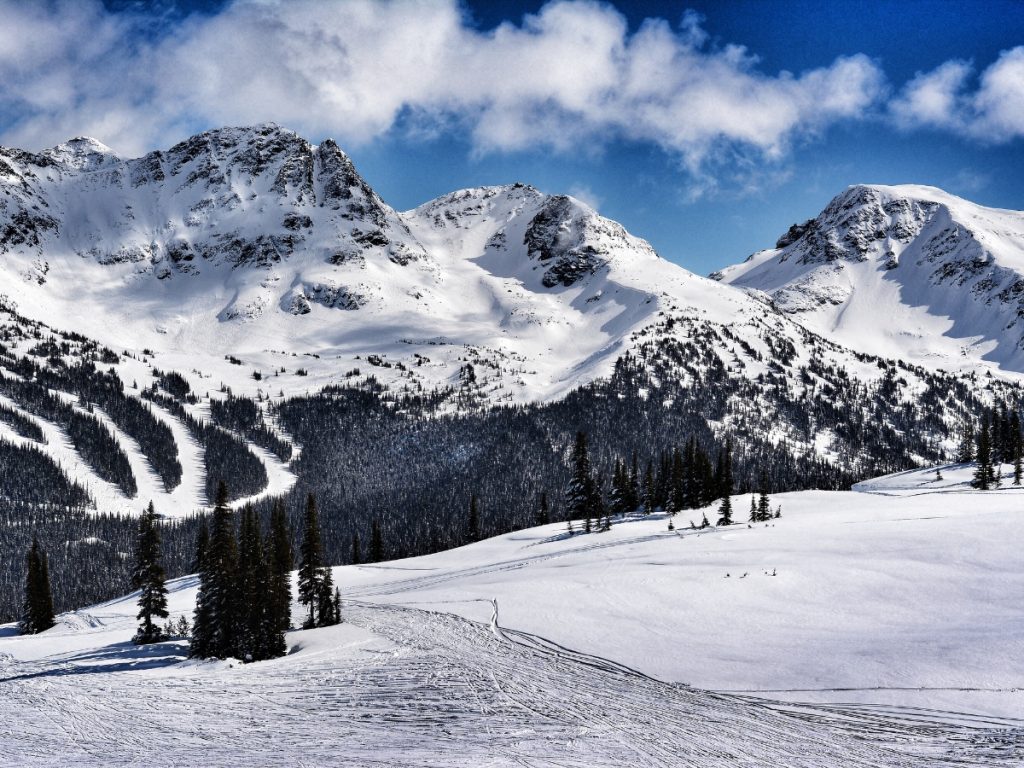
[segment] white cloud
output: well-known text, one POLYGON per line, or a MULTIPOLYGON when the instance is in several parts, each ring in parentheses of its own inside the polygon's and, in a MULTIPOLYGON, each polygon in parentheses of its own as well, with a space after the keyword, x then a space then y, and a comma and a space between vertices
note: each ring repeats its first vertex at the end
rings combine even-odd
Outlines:
POLYGON ((1001 53, 997 60, 982 72, 975 92, 967 90, 973 69, 969 62, 949 60, 930 72, 917 74, 890 105, 891 113, 898 127, 908 130, 924 127, 948 130, 970 138, 993 143, 1004 143, 1024 136, 1024 45, 1001 53))
POLYGON ((587 185, 578 183, 573 183, 568 190, 568 194, 578 200, 596 210, 600 208, 603 201, 601 197, 593 191, 593 189, 587 185))
MULTIPOLYGON (((518 24, 506 23, 485 32, 472 27, 456 0, 345 0, 239 0, 213 16, 193 16, 156 41, 138 34, 146 19, 106 13, 95 0, 61 0, 42 5, 0 0, 0 142, 35 149, 75 135, 93 135, 125 154, 165 146, 197 128, 274 120, 313 137, 332 135, 344 144, 360 144, 411 122, 420 131, 463 131, 479 153, 534 148, 561 150, 595 149, 619 138, 652 143, 679 157, 695 175, 718 163, 771 161, 785 156, 795 139, 816 134, 836 122, 865 117, 885 96, 885 76, 871 59, 858 54, 803 73, 766 73, 742 46, 711 47, 696 15, 688 12, 676 28, 661 20, 649 20, 632 33, 622 15, 609 5, 587 0, 553 1, 518 24)), ((989 89, 995 96, 1012 87, 1012 73, 993 73, 989 89)), ((1014 122, 993 106, 988 109, 993 121, 1014 122)))

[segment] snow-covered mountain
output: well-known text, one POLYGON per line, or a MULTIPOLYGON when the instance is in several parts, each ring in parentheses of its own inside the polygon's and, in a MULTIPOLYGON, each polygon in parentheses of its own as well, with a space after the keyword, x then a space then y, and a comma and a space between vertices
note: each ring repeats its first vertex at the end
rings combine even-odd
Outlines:
POLYGON ((263 369, 292 368, 287 357, 304 353, 333 361, 329 366, 307 365, 312 379, 284 377, 273 385, 288 392, 327 383, 371 354, 382 378, 402 378, 421 389, 461 384, 466 363, 483 363, 481 388, 491 400, 535 400, 556 396, 607 371, 627 345, 629 334, 652 320, 670 299, 702 307, 724 321, 746 309, 761 313, 755 303, 661 260, 647 244, 571 197, 546 195, 522 184, 459 191, 402 214, 391 209, 359 176, 348 157, 330 139, 316 147, 277 125, 213 130, 139 159, 122 160, 94 139, 77 139, 38 154, 0 149, 0 271, 4 293, 27 315, 125 349, 147 348, 179 356, 180 368, 191 369, 198 354, 221 360, 228 353, 263 369), (387 366, 405 365, 401 376, 389 376, 387 366))
POLYGON ((767 293, 775 306, 810 329, 850 348, 945 369, 975 369, 980 365, 1024 372, 1024 212, 985 208, 932 187, 856 185, 834 198, 816 219, 791 227, 772 249, 755 253, 741 264, 720 271, 712 276, 726 283, 767 293))
MULTIPOLYGON (((762 295, 701 277, 660 258, 648 244, 579 201, 521 184, 461 190, 400 213, 381 200, 332 140, 314 146, 290 131, 270 124, 210 131, 139 159, 122 159, 94 139, 77 139, 38 154, 0 148, 0 438, 44 453, 85 488, 99 509, 123 511, 155 497, 163 514, 181 514, 209 499, 218 476, 231 475, 240 499, 282 493, 296 481, 287 466, 299 449, 323 457, 325 428, 309 429, 316 404, 290 424, 305 434, 300 447, 277 424, 283 401, 338 385, 383 391, 390 402, 418 402, 412 408, 471 411, 502 403, 551 403, 593 382, 605 382, 585 397, 629 399, 619 415, 654 424, 652 439, 682 440, 684 429, 741 435, 748 448, 763 440, 790 456, 816 456, 855 472, 948 457, 961 421, 994 397, 1015 396, 861 354, 863 338, 852 336, 849 349, 809 330, 814 313, 782 312, 762 295), (252 399, 224 405, 229 393, 252 399), (131 404, 142 397, 152 418, 131 404), (48 402, 47 391, 66 402, 48 402)), ((832 226, 821 223, 792 234, 802 270, 858 266, 880 239, 897 243, 940 226, 935 203, 891 207, 888 235, 842 238, 820 259, 811 242, 833 243, 832 226)), ((843 233, 867 231, 855 214, 867 204, 840 203, 821 221, 850 220, 843 233)), ((909 262, 909 245, 895 263, 909 262)), ((891 358, 912 357, 893 347, 891 358)))
MULTIPOLYGON (((549 401, 610 372, 618 358, 654 335, 653 326, 672 316, 671 337, 689 339, 695 322, 731 327, 753 349, 768 353, 775 343, 802 347, 803 330, 754 298, 691 273, 658 257, 649 245, 572 197, 548 195, 522 184, 461 190, 400 214, 387 205, 358 174, 349 158, 330 139, 315 147, 288 130, 271 124, 210 131, 142 158, 123 160, 95 140, 81 138, 37 154, 0 149, 0 290, 21 313, 61 329, 72 329, 115 349, 160 352, 161 366, 192 376, 197 390, 227 380, 245 391, 226 358, 256 372, 248 392, 302 393, 352 379, 353 370, 413 393, 470 387, 477 402, 549 401)), ((750 376, 766 371, 753 354, 750 376)))

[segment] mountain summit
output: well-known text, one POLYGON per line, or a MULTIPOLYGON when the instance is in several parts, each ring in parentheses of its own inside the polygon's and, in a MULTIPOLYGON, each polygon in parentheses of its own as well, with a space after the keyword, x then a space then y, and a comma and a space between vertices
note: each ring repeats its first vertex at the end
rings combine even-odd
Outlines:
POLYGON ((349 157, 331 139, 315 145, 273 123, 211 130, 141 158, 122 159, 95 140, 80 138, 39 153, 0 148, 0 292, 35 319, 80 331, 115 347, 179 353, 184 368, 197 353, 220 358, 247 352, 261 366, 280 368, 282 355, 316 355, 334 360, 326 374, 301 383, 303 388, 330 382, 371 355, 382 378, 395 378, 395 365, 414 366, 405 383, 414 389, 461 386, 469 375, 488 400, 530 401, 552 397, 607 373, 636 333, 670 305, 697 305, 726 322, 736 315, 735 302, 761 314, 758 303, 661 260, 648 244, 572 197, 546 194, 523 184, 460 190, 403 213, 388 206, 359 175, 349 157))
POLYGON ((934 367, 971 368, 983 360, 1014 371, 1024 371, 1024 212, 985 208, 933 187, 856 185, 839 194, 816 218, 790 228, 778 241, 775 248, 755 253, 741 264, 720 271, 711 277, 736 286, 766 293, 776 307, 809 328, 851 348, 934 367))

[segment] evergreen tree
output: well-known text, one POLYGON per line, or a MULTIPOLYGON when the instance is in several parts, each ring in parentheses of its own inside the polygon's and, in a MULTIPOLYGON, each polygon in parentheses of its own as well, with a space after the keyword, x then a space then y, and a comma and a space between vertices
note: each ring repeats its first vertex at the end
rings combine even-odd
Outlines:
POLYGON ((1012 414, 1010 420, 1010 440, 1013 465, 1014 479, 1013 483, 1018 486, 1022 484, 1022 474, 1024 474, 1024 467, 1022 467, 1022 461, 1024 461, 1024 437, 1021 433, 1021 424, 1019 415, 1016 410, 1012 414))
POLYGON ((751 496, 750 510, 748 522, 757 522, 759 518, 758 515, 758 511, 754 495, 751 496))
POLYGON ((604 479, 599 476, 594 479, 593 488, 592 506, 595 518, 596 526, 599 531, 606 531, 611 529, 611 521, 610 512, 604 501, 604 479))
POLYGON ((160 626, 153 620, 168 618, 165 572, 162 562, 161 539, 154 507, 152 501, 140 518, 131 583, 133 588, 141 590, 138 602, 139 608, 137 616, 141 623, 133 639, 135 644, 145 644, 159 642, 165 638, 160 626))
POLYGON ((732 461, 732 445, 731 438, 728 438, 724 450, 720 453, 717 477, 717 484, 720 490, 721 496, 718 525, 732 525, 732 514, 731 495, 733 488, 732 461))
POLYGON ((190 656, 198 658, 226 658, 238 652, 238 580, 237 575, 238 557, 235 536, 233 515, 228 505, 228 492, 224 483, 220 482, 217 489, 212 528, 202 570, 193 624, 190 656))
POLYGON ((675 447, 672 456, 672 467, 670 477, 669 503, 673 514, 685 508, 686 503, 685 494, 685 465, 683 454, 675 447))
POLYGON ((265 552, 258 517, 250 506, 243 511, 243 524, 239 538, 239 570, 242 623, 241 657, 247 661, 256 661, 273 657, 274 636, 278 630, 278 622, 274 610, 271 582, 271 560, 265 552))
POLYGON ((340 624, 342 620, 341 609, 341 603, 340 590, 335 587, 333 603, 333 614, 334 624, 340 624))
POLYGON ((772 519, 772 514, 770 507, 770 500, 767 491, 767 475, 762 471, 760 478, 760 487, 757 511, 757 520, 762 522, 772 519))
POLYGON ((279 500, 274 503, 271 513, 269 537, 266 548, 270 568, 269 585, 271 608, 276 633, 271 644, 273 656, 283 655, 286 650, 284 635, 291 627, 292 582, 291 573, 294 567, 294 553, 292 543, 292 536, 283 502, 279 500))
POLYGON ((572 456, 572 472, 566 495, 567 505, 570 517, 574 519, 587 518, 586 528, 589 532, 589 519, 594 511, 594 498, 595 492, 588 449, 586 433, 579 431, 576 435, 576 440, 572 456))
POLYGON ((988 415, 984 414, 982 420, 981 426, 977 436, 977 444, 976 455, 977 467, 971 485, 980 490, 988 490, 995 485, 995 475, 991 455, 991 447, 990 428, 988 415))
POLYGON ((647 467, 645 472, 642 492, 643 496, 643 511, 644 515, 649 515, 653 513, 654 509, 654 483, 652 462, 648 461, 647 467))
POLYGON ((539 503, 534 520, 536 526, 548 525, 550 518, 549 507, 546 492, 541 492, 539 503))
POLYGON ((54 626, 55 621, 46 554, 39 545, 37 538, 33 536, 33 542, 26 555, 26 581, 22 617, 19 623, 19 630, 24 634, 34 634, 42 632, 54 626))
POLYGON ((320 588, 317 611, 318 617, 317 626, 321 627, 330 626, 340 623, 340 592, 334 587, 332 569, 324 566, 321 570, 320 588), (337 595, 339 608, 336 616, 335 611, 335 599, 337 595))
POLYGON ((316 613, 321 597, 323 578, 323 550, 317 505, 313 494, 308 494, 304 523, 304 536, 300 551, 301 558, 298 576, 299 602, 308 607, 309 614, 303 626, 308 629, 317 626, 316 613))
POLYGON ((966 423, 961 432, 961 441, 958 453, 957 461, 960 463, 971 463, 974 459, 974 450, 975 438, 973 428, 970 423, 966 423))
POLYGON ((627 511, 632 512, 640 508, 641 504, 637 453, 634 449, 632 453, 632 460, 628 480, 628 491, 629 493, 627 507, 627 511))
POLYGON ((469 542, 474 542, 480 540, 480 522, 478 504, 477 498, 475 494, 471 494, 469 507, 467 528, 468 538, 469 542))
POLYGON ((733 524, 732 515, 732 510, 731 499, 729 495, 726 495, 722 497, 719 509, 719 518, 716 525, 723 526, 727 526, 733 524))
POLYGON ((353 534, 352 540, 351 555, 352 564, 357 565, 361 564, 361 551, 358 531, 353 534))
POLYGON ((621 515, 628 511, 629 493, 628 485, 629 481, 628 471, 624 463, 620 459, 616 458, 613 466, 611 491, 609 499, 609 509, 612 514, 621 515))
POLYGON ((371 533, 371 547, 370 551, 371 557, 371 562, 380 562, 384 560, 384 549, 381 529, 376 518, 372 520, 371 533))
POLYGON ((204 562, 207 550, 209 546, 209 528, 205 516, 200 520, 196 538, 195 551, 192 567, 193 573, 201 573, 204 569, 204 562))
POLYGON ((726 441, 724 449, 720 451, 718 465, 715 475, 715 480, 717 495, 723 497, 731 495, 734 489, 734 484, 732 464, 732 440, 730 436, 726 441))

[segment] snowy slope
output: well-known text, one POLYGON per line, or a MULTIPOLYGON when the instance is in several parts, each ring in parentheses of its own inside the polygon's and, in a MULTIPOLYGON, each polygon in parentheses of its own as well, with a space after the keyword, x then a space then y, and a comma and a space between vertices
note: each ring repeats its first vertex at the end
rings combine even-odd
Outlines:
MULTIPOLYGON (((667 315, 733 327, 754 349, 765 350, 764 334, 802 347, 803 330, 757 300, 660 259, 648 244, 571 197, 545 194, 521 184, 458 191, 401 214, 390 208, 357 173, 350 160, 331 140, 315 147, 288 130, 268 125, 210 131, 139 159, 122 160, 93 139, 77 139, 37 155, 0 149, 0 289, 23 313, 62 329, 73 329, 115 349, 156 351, 164 367, 190 376, 196 389, 229 379, 244 393, 297 394, 368 376, 413 392, 474 384, 476 396, 486 402, 527 402, 554 398, 607 373, 647 329, 667 315), (273 373, 273 381, 241 381, 224 357, 239 359, 247 372, 273 373)), ((693 324, 682 323, 673 335, 689 339, 693 324)))
MULTIPOLYGON (((689 396, 680 387, 739 382, 711 425, 717 432, 733 428, 855 467, 865 457, 863 444, 849 445, 816 421, 815 397, 866 413, 884 430, 890 417, 874 414, 877 387, 900 387, 890 414, 935 389, 941 402, 954 386, 855 353, 884 337, 879 351, 894 358, 947 363, 961 342, 941 336, 945 321, 928 313, 917 346, 902 344, 908 334, 875 336, 863 317, 873 306, 842 313, 853 325, 822 328, 814 311, 797 312, 783 301, 695 275, 658 257, 649 245, 579 201, 519 184, 455 191, 405 213, 392 210, 357 173, 350 159, 329 139, 316 146, 274 124, 209 131, 142 158, 124 160, 93 139, 77 139, 38 154, 0 148, 0 330, 6 336, 16 314, 48 324, 44 334, 73 331, 106 346, 120 356, 113 369, 131 393, 151 387, 160 371, 183 375, 207 413, 209 403, 231 392, 259 401, 268 421, 282 399, 319 392, 328 385, 386 387, 388 396, 427 395, 442 411, 555 400, 616 370, 617 363, 636 371, 637 393, 671 408, 689 396)), ((204 479, 194 470, 200 460, 172 416, 166 413, 188 473, 178 495, 156 500, 169 513, 188 510, 204 479)), ((886 242, 897 242, 904 232, 939 228, 936 204, 883 204, 894 218, 886 242)), ((785 268, 871 270, 874 262, 842 257, 821 266, 809 244, 785 268)), ((289 488, 295 477, 264 455, 271 479, 267 493, 289 488)), ((827 217, 853 221, 864 206, 856 194, 827 217)), ((18 329, 16 354, 28 355, 37 338, 18 329)), ((853 238, 843 246, 872 253, 876 240, 853 238)), ((959 406, 941 411, 952 430, 964 417, 959 406)), ((979 392, 971 356, 963 382, 979 392)), ((913 243, 901 251, 900 264, 910 270, 913 243)), ((125 441, 125 451, 145 478, 136 450, 125 441)), ((1001 231, 1013 231, 1016 214, 1005 213, 1001 231)), ((104 489, 105 509, 125 506, 104 489)), ((920 310, 883 305, 889 315, 920 310)), ((895 296, 898 284, 877 278, 895 296)), ((790 249, 811 241, 810 229, 790 249)), ((859 238, 866 225, 847 225, 859 238)), ((771 266, 759 255, 751 265, 771 266)), ((953 446, 939 434, 942 451, 953 446)))
POLYGON ((755 253, 745 262, 722 270, 714 276, 726 283, 767 293, 774 305, 814 331, 851 348, 883 356, 951 370, 989 367, 1024 372, 1024 212, 985 208, 932 187, 856 185, 836 197, 817 218, 791 228, 772 249, 755 253))
MULTIPOLYGON (((705 531, 667 530, 663 516, 620 523, 609 533, 565 537, 561 524, 522 531, 428 557, 334 570, 347 600, 341 627, 290 633, 287 658, 248 666, 180 661, 184 648, 173 642, 140 650, 130 645, 135 609, 132 596, 62 616, 57 627, 37 637, 18 637, 0 629, 1 749, 21 764, 183 764, 201 759, 211 765, 301 764, 468 765, 862 766, 1017 765, 1024 756, 1020 657, 1024 648, 1024 614, 1019 606, 1022 490, 966 494, 959 485, 968 469, 950 465, 936 482, 933 470, 877 480, 858 493, 810 492, 775 496, 784 516, 770 525, 705 531), (878 487, 917 495, 882 495, 878 487)), ((196 583, 189 577, 173 584, 171 614, 190 612, 196 583)))

